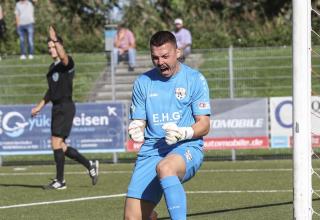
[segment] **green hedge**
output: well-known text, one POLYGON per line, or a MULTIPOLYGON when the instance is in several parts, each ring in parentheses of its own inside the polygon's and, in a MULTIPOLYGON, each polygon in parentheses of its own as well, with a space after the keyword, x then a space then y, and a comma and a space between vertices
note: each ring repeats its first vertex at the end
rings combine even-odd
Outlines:
MULTIPOLYGON (((291 5, 291 1, 283 0, 279 1, 279 5, 271 4, 267 4, 265 0, 244 1, 240 4, 232 3, 232 1, 208 1, 204 0, 194 1, 182 1, 178 0, 160 1, 154 1, 143 0, 139 1, 129 1, 132 3, 128 7, 124 9, 125 13, 122 22, 134 32, 137 40, 138 50, 146 50, 148 47, 148 42, 151 35, 158 30, 172 30, 173 26, 172 21, 177 17, 182 17, 187 28, 191 31, 193 38, 193 47, 198 49, 207 48, 227 47, 231 45, 243 47, 254 46, 275 46, 290 45, 292 36, 291 18, 292 16, 291 5), (221 6, 217 5, 218 2, 221 6)), ((38 0, 35 6, 36 21, 35 28, 35 43, 36 53, 45 53, 47 49, 46 41, 47 37, 47 29, 50 24, 55 24, 58 31, 65 41, 67 49, 72 52, 102 52, 104 49, 104 28, 105 18, 100 15, 94 15, 90 16, 79 12, 82 5, 94 4, 90 1, 38 0)), ((15 1, 9 0, 4 0, 1 4, 6 14, 5 18, 8 29, 6 36, 6 47, 5 49, 7 54, 19 54, 19 42, 15 27, 14 14, 15 1)), ((320 19, 313 19, 313 27, 319 27, 320 19)), ((95 5, 104 6, 103 1, 95 1, 95 5)), ((315 38, 314 41, 319 41, 319 38, 315 38)))

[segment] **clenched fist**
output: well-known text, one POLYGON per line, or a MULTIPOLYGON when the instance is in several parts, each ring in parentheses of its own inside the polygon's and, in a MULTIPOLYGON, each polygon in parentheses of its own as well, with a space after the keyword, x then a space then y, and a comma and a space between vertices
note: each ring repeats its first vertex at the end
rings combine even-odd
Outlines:
POLYGON ((190 139, 193 137, 194 131, 192 127, 179 127, 174 123, 167 123, 162 126, 162 127, 165 131, 165 140, 168 145, 171 145, 183 140, 190 139))
POLYGON ((138 142, 142 142, 144 141, 144 137, 145 121, 141 120, 133 120, 129 125, 128 130, 129 136, 133 141, 138 142))

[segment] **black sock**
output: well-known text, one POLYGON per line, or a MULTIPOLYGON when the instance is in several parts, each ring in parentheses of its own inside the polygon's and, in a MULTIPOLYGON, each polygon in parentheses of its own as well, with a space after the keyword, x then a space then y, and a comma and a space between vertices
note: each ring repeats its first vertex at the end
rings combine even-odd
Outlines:
POLYGON ((65 156, 63 150, 64 149, 57 149, 55 150, 54 151, 54 158, 56 165, 56 179, 61 182, 64 180, 64 168, 65 156))
POLYGON ((73 148, 69 146, 68 145, 66 152, 65 150, 65 155, 70 158, 82 164, 83 165, 89 170, 91 166, 90 162, 74 148, 73 148))

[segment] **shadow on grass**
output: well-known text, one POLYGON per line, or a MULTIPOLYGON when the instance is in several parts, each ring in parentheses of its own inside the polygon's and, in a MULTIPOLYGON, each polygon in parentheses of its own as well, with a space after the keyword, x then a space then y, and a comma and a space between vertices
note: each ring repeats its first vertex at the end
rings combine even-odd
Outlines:
MULTIPOLYGON (((225 209, 202 212, 194 213, 187 214, 187 217, 198 216, 206 215, 210 215, 214 214, 231 212, 236 211, 247 210, 263 208, 278 206, 287 205, 292 205, 293 203, 292 201, 288 201, 288 202, 275 203, 269 204, 260 205, 241 207, 237 208, 225 209)), ((158 220, 163 220, 170 219, 170 217, 160 217, 162 218, 158 218, 158 220)), ((318 199, 313 199, 313 201, 319 201, 320 199, 320 198, 316 198, 318 199)))
POLYGON ((38 188, 43 189, 43 185, 36 185, 20 184, 0 184, 0 187, 17 187, 32 188, 38 188))

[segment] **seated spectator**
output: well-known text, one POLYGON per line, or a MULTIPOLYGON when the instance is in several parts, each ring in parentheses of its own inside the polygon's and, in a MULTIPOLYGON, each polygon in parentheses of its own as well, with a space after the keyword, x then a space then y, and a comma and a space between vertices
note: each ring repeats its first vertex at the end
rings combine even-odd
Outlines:
POLYGON ((114 48, 113 50, 114 64, 117 65, 119 61, 124 60, 128 60, 129 64, 128 70, 130 71, 134 71, 135 64, 136 60, 136 46, 134 34, 128 29, 120 25, 119 24, 117 31, 117 33, 114 39, 114 48))
POLYGON ((184 62, 187 56, 191 53, 191 49, 192 39, 190 31, 188 29, 184 28, 182 19, 178 18, 174 21, 175 26, 175 30, 172 33, 175 35, 177 43, 178 48, 181 50, 182 54, 179 59, 180 62, 184 62))

